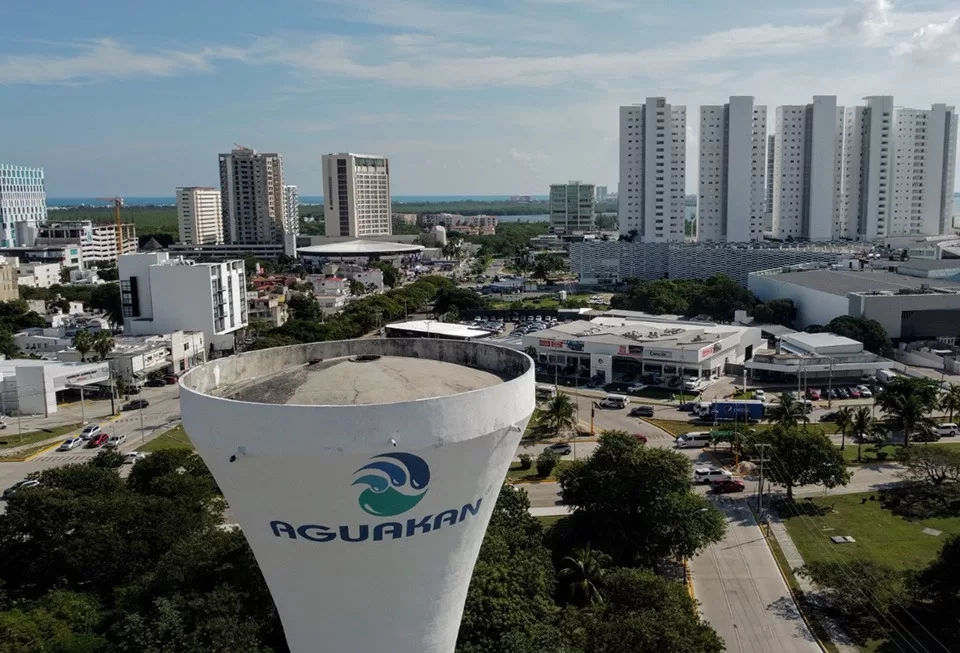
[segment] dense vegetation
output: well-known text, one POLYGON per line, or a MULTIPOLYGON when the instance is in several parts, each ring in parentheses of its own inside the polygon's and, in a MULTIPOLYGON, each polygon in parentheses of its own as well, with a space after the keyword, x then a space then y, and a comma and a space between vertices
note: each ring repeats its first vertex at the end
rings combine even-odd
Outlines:
POLYGON ((467 235, 451 230, 447 236, 451 238, 461 238, 466 241, 481 245, 480 257, 513 258, 518 252, 527 248, 531 238, 548 233, 549 226, 548 222, 518 222, 516 223, 500 223, 497 227, 494 235, 476 236, 467 235))
POLYGON ((617 309, 635 310, 656 314, 675 314, 685 316, 696 316, 703 315, 715 320, 731 321, 736 310, 752 310, 759 302, 752 293, 729 277, 719 274, 705 280, 697 279, 642 281, 631 282, 625 292, 613 295, 610 307, 617 309))

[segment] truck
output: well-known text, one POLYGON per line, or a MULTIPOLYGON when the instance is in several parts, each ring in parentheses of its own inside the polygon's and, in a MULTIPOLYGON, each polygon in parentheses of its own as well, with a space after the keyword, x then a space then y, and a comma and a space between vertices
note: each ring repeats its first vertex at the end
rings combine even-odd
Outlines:
POLYGON ((765 411, 765 407, 762 401, 756 400, 728 400, 724 401, 716 401, 711 404, 706 416, 703 416, 717 421, 759 421, 764 417, 765 411))
POLYGON ((883 383, 889 383, 890 381, 898 376, 894 371, 887 369, 882 369, 876 371, 876 378, 878 382, 883 383))

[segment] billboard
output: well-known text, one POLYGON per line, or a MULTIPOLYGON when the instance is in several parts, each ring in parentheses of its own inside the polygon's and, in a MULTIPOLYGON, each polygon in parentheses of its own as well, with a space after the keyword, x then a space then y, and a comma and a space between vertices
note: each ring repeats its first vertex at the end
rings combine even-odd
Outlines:
POLYGON ((531 362, 524 354, 485 343, 426 340, 390 339, 311 344, 244 354, 215 361, 190 371, 182 378, 181 403, 184 426, 220 485, 256 557, 277 606, 290 649, 295 653, 319 651, 378 651, 452 653, 473 568, 496 498, 534 406, 535 386, 531 362), (215 396, 219 388, 241 380, 246 374, 262 376, 297 361, 327 360, 344 353, 361 354, 368 349, 400 355, 438 358, 500 372, 505 381, 492 386, 448 396, 385 404, 321 406, 252 403, 215 396))

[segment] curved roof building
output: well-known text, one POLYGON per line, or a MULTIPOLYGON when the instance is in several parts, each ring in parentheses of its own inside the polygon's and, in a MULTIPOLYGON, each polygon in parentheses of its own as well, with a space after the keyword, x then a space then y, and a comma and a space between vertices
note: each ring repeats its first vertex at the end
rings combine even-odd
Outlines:
POLYGON ((290 649, 295 653, 322 651, 390 651, 394 653, 451 653, 454 649, 467 590, 483 536, 506 473, 535 404, 533 362, 523 353, 485 343, 416 339, 387 339, 322 342, 251 352, 210 362, 187 372, 181 379, 181 401, 184 426, 225 494, 253 550, 277 606, 290 649))
POLYGON ((419 245, 371 240, 358 240, 353 240, 301 247, 297 250, 300 255, 319 257, 364 257, 413 254, 423 251, 424 247, 419 245))

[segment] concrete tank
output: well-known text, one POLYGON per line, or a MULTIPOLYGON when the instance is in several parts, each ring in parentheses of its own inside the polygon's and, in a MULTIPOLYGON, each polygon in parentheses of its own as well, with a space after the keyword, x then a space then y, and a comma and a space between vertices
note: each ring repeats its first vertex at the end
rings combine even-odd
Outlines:
POLYGON ((181 379, 181 407, 184 426, 224 493, 254 553, 277 606, 289 647, 293 653, 383 651, 394 653, 452 653, 473 568, 497 495, 536 402, 533 363, 525 354, 491 344, 430 339, 373 339, 314 343, 246 353, 214 361, 188 371, 181 379))
POLYGON ((443 225, 438 225, 432 228, 434 244, 441 247, 447 244, 447 238, 446 229, 443 225))

